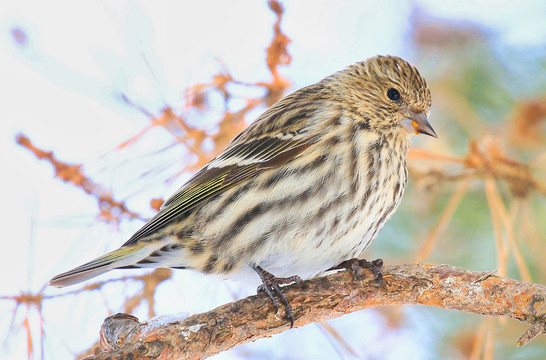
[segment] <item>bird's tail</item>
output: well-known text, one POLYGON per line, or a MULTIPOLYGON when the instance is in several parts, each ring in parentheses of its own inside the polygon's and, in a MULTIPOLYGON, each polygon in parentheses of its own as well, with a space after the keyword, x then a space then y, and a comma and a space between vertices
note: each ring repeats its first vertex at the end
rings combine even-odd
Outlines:
POLYGON ((52 278, 49 283, 50 286, 58 287, 62 287, 79 283, 97 276, 114 269, 133 265, 147 257, 150 253, 155 251, 144 244, 122 247, 114 251, 108 253, 94 260, 52 278))

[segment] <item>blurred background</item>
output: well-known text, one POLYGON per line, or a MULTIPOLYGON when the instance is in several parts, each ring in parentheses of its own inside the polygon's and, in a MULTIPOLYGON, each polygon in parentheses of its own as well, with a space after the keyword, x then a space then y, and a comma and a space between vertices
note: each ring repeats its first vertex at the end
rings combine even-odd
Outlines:
MULTIPOLYGON (((546 2, 538 0, 502 1, 363 1, 359 0, 323 1, 190 1, 42 2, 25 0, 0 3, 0 78, 2 198, 2 248, 0 302, 0 351, 4 359, 70 359, 93 353, 104 317, 119 312, 130 312, 143 321, 157 315, 204 312, 222 304, 255 293, 255 289, 188 271, 114 271, 79 286, 57 289, 45 286, 51 277, 118 247, 159 209, 160 204, 267 107, 287 93, 314 82, 353 63, 377 54, 399 55, 417 66, 432 88, 433 106, 430 120, 439 138, 416 137, 410 156, 410 184, 399 210, 364 256, 369 259, 380 257, 388 264, 420 262, 453 264, 469 270, 488 271, 527 281, 546 284, 546 206, 546 2)), ((546 339, 539 337, 521 349, 513 344, 528 327, 513 320, 502 320, 440 309, 408 306, 361 311, 324 323, 299 328, 218 354, 215 359, 542 359, 546 358, 546 339)))

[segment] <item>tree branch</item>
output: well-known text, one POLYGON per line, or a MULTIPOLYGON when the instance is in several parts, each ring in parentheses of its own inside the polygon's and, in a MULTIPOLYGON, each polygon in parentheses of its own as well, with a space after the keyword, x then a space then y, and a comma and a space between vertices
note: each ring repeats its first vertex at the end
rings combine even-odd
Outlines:
MULTIPOLYGON (((354 280, 350 272, 344 271, 312 279, 300 284, 295 284, 285 287, 286 295, 294 309, 295 327, 339 317, 347 313, 379 306, 408 304, 433 306, 473 313, 506 317, 528 323, 533 326, 517 341, 516 345, 522 346, 536 336, 546 332, 546 286, 494 276, 492 272, 472 272, 448 265, 415 265, 386 266, 382 269, 384 285, 381 289, 371 275, 362 280, 354 280)), ((142 324, 133 315, 118 314, 106 319, 101 330, 101 352, 87 359, 99 360, 112 359, 201 359, 245 343, 282 332, 289 329, 289 322, 283 318, 285 312, 281 309, 276 315, 270 300, 263 293, 221 306, 206 313, 199 314, 183 319, 164 318, 142 324)))

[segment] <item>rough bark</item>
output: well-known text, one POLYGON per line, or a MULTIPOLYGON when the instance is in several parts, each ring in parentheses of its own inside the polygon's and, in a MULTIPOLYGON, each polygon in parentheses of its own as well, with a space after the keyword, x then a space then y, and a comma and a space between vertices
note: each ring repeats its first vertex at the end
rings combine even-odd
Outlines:
MULTIPOLYGON (((496 276, 491 273, 472 272, 446 265, 416 265, 387 266, 382 269, 384 284, 381 288, 372 276, 366 276, 361 280, 355 279, 350 272, 344 271, 312 279, 300 284, 295 284, 285 287, 286 295, 294 310, 295 327, 335 318, 356 311, 380 306, 407 304, 433 306, 473 313, 506 317, 529 323, 532 327, 515 343, 520 347, 539 334, 546 332, 546 286, 496 276)), ((115 315, 106 319, 101 331, 101 347, 96 354, 88 359, 98 360, 115 359, 201 359, 257 339, 271 336, 289 329, 289 323, 284 317, 283 308, 276 314, 269 299, 261 294, 227 304, 205 313, 157 325, 152 322, 140 324, 134 316, 123 314, 115 315)))

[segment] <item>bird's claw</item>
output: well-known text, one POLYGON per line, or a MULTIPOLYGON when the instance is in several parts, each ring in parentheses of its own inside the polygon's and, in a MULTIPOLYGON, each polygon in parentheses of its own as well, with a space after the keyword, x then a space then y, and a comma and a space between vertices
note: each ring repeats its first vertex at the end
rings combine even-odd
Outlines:
POLYGON ((276 312, 279 310, 279 300, 282 302, 285 308, 285 313, 290 322, 290 327, 292 328, 294 324, 294 312, 281 286, 280 285, 288 284, 296 282, 297 283, 303 283, 303 281, 300 277, 296 275, 285 278, 278 278, 256 265, 252 267, 258 274, 263 282, 257 289, 257 293, 266 293, 272 302, 276 312))
POLYGON ((346 269, 350 270, 355 280, 360 280, 364 278, 365 274, 362 269, 367 268, 373 273, 375 279, 378 280, 379 286, 382 287, 384 285, 382 272, 381 271, 383 264, 383 259, 377 259, 372 261, 368 261, 364 259, 353 258, 348 260, 344 261, 338 265, 329 269, 330 270, 346 269))
POLYGON ((383 260, 381 259, 377 259, 370 262, 369 262, 365 260, 360 260, 366 263, 365 264, 361 264, 362 267, 367 267, 374 274, 374 278, 378 281, 380 287, 383 287, 384 285, 382 272, 381 272, 383 265, 383 260))

